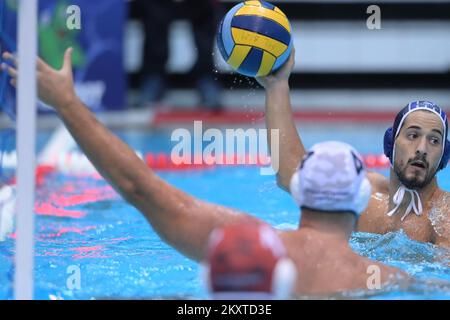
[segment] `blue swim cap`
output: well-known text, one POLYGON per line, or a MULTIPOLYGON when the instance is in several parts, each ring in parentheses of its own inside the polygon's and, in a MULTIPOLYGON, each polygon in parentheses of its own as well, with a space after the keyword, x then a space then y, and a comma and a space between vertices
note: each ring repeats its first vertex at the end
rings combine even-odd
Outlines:
POLYGON ((415 101, 410 103, 406 106, 396 115, 393 127, 387 129, 384 136, 384 153, 393 165, 395 149, 394 148, 396 139, 402 127, 405 120, 410 113, 420 110, 426 110, 434 113, 440 118, 444 126, 443 149, 443 154, 439 165, 437 171, 445 168, 449 161, 450 157, 450 142, 448 139, 448 122, 446 113, 438 106, 434 103, 429 101, 415 101))

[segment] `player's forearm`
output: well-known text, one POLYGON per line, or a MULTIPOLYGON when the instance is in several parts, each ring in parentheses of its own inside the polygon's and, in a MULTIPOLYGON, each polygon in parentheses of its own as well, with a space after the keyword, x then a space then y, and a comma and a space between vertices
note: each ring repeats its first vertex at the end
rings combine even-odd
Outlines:
POLYGON ((270 86, 266 87, 266 125, 269 132, 268 140, 272 158, 276 155, 271 152, 277 149, 272 146, 271 131, 275 129, 279 130, 279 169, 277 174, 277 178, 279 186, 286 190, 289 190, 290 179, 298 166, 305 153, 305 150, 296 128, 294 121, 291 106, 288 80, 285 81, 280 81, 270 86))

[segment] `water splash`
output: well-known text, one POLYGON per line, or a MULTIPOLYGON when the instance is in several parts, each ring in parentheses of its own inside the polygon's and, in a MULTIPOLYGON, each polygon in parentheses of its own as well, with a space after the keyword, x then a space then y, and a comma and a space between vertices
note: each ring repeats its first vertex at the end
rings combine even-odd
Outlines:
POLYGON ((450 202, 450 193, 445 193, 441 199, 432 202, 432 207, 428 216, 431 223, 436 233, 441 237, 447 234, 450 230, 449 214, 450 202))

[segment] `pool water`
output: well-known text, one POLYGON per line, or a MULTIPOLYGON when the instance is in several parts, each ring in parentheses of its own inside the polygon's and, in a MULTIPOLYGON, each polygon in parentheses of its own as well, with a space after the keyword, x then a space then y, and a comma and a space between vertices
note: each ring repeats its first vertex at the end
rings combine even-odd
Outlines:
MULTIPOLYGON (((55 173, 47 176, 36 192, 36 222, 35 299, 149 298, 168 297, 191 298, 206 298, 207 294, 200 282, 198 265, 180 254, 163 242, 159 238, 139 212, 125 202, 104 181, 89 177, 76 177, 55 173)), ((167 172, 158 172, 163 179, 196 197, 253 214, 278 228, 292 229, 297 227, 300 216, 298 209, 289 195, 277 187, 273 176, 260 175, 259 168, 248 166, 233 166, 202 170, 167 172)), ((408 239, 403 231, 382 235, 355 233, 351 240, 351 246, 360 254, 403 269, 418 279, 417 284, 405 291, 391 289, 369 298, 374 299, 450 299, 450 293, 450 255, 450 251, 408 239)), ((335 139, 351 143, 362 153, 381 153, 381 140, 384 126, 364 126, 363 130, 350 126, 327 126, 326 130, 317 126, 303 126, 299 128, 306 146, 327 139, 335 139)), ((141 132, 137 131, 120 131, 116 133, 134 148, 143 152, 169 152, 173 146, 168 131, 141 132)), ((0 299, 12 299, 12 288, 14 237, 0 243, 0 299)), ((439 174, 440 187, 450 191, 450 168, 439 174)), ((48 138, 48 134, 43 134, 39 137, 40 145, 48 138)))

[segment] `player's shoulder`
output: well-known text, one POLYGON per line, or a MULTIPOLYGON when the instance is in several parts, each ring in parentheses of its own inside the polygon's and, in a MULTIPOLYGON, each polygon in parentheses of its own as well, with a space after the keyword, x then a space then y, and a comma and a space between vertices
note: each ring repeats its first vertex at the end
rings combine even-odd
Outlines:
POLYGON ((435 207, 441 207, 448 208, 450 205, 450 192, 443 190, 439 188, 437 192, 435 192, 433 197, 431 201, 435 207))
POLYGON ((385 176, 379 173, 375 172, 367 172, 367 177, 372 187, 372 192, 387 193, 389 193, 389 179, 385 176))

